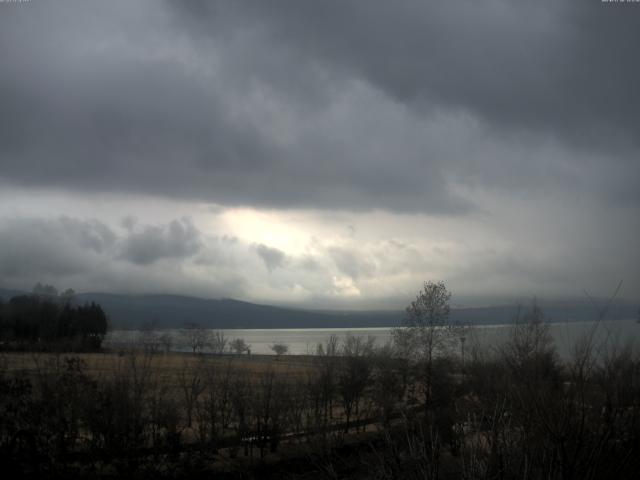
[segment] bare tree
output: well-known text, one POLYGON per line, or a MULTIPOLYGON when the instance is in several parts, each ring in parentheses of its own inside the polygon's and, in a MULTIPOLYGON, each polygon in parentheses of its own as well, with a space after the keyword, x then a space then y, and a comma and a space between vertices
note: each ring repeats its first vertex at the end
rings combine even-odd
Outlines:
POLYGON ((342 351, 344 357, 340 363, 338 372, 337 387, 341 400, 346 422, 344 432, 348 433, 350 426, 350 422, 355 417, 357 421, 360 411, 361 401, 366 389, 370 382, 372 373, 372 363, 371 354, 373 353, 375 338, 373 337, 364 338, 359 336, 355 336, 348 334, 345 339, 343 344, 342 351))
POLYGON ((234 424, 236 433, 236 438, 244 448, 244 455, 247 456, 252 453, 252 449, 253 445, 250 440, 251 433, 253 412, 252 412, 254 393, 253 389, 255 385, 248 379, 246 375, 236 375, 230 390, 230 397, 233 416, 235 420, 234 424))
POLYGON ((181 333, 187 346, 191 349, 193 353, 198 353, 211 344, 210 331, 202 327, 195 323, 187 323, 181 333))
POLYGON ((242 354, 247 351, 249 351, 250 346, 246 343, 244 339, 240 338, 237 338, 232 341, 231 341, 229 345, 232 350, 236 353, 238 354, 242 354))
POLYGON ((191 365, 185 361, 183 367, 180 371, 178 376, 180 387, 183 393, 184 405, 186 416, 186 426, 191 428, 192 424, 194 411, 197 406, 199 397, 203 393, 204 389, 200 372, 191 365))
POLYGON ((232 368, 232 364, 229 360, 224 366, 217 362, 203 362, 200 367, 204 381, 202 401, 198 402, 196 409, 200 440, 210 445, 214 451, 218 448, 218 442, 230 429, 234 407, 232 401, 233 385, 238 373, 232 368))
POLYGON ((428 281, 424 283, 423 289, 419 292, 415 300, 407 307, 405 317, 400 328, 396 328, 392 333, 395 341, 401 352, 408 356, 413 356, 424 359, 428 362, 432 362, 434 354, 446 352, 450 349, 455 341, 455 337, 459 330, 459 326, 451 322, 449 301, 451 296, 444 283, 428 281))
POLYGON ((338 363, 339 343, 339 338, 335 335, 331 335, 324 344, 320 343, 317 346, 317 354, 314 359, 317 369, 316 375, 310 377, 310 390, 316 401, 315 409, 316 415, 315 423, 322 429, 326 430, 333 417, 333 402, 336 391, 336 375, 338 363))
POLYGON ((162 346, 164 353, 168 353, 170 352, 173 345, 173 338, 171 334, 167 332, 164 332, 164 333, 160 335, 159 340, 162 346))
POLYGON ((406 388, 406 360, 399 358, 394 358, 392 349, 387 346, 376 349, 373 355, 373 369, 371 394, 372 400, 378 408, 382 420, 382 424, 385 428, 389 427, 392 416, 396 409, 396 405, 403 399, 406 388))
POLYGON ((286 414, 289 397, 286 378, 277 375, 274 370, 269 369, 260 375, 259 381, 256 386, 256 394, 253 398, 253 409, 255 424, 255 432, 261 458, 264 458, 266 448, 268 444, 271 452, 276 452, 282 435, 286 429, 286 414))
POLYGON ((338 352, 338 348, 339 340, 337 335, 333 334, 327 339, 325 344, 319 343, 317 345, 316 352, 317 356, 332 357, 337 356, 338 352))
POLYGON ((518 368, 523 368, 534 360, 537 366, 542 359, 548 359, 549 363, 555 361, 555 349, 548 324, 544 321, 544 314, 534 298, 531 308, 523 313, 520 307, 516 317, 515 323, 510 335, 510 340, 503 348, 503 355, 508 364, 518 368))
POLYGON ((215 331, 211 336, 211 348, 214 354, 223 354, 227 345, 228 340, 222 331, 215 331))
POLYGON ((289 346, 285 344, 277 343, 271 346, 270 345, 270 349, 279 357, 287 353, 289 349, 289 346))
POLYGON ((138 337, 137 342, 144 351, 151 354, 156 354, 159 350, 161 345, 160 334, 155 330, 156 324, 155 322, 146 322, 141 328, 138 337))
POLYGON ((427 408, 432 398, 432 387, 434 356, 452 352, 457 338, 460 334, 460 326, 450 321, 450 309, 449 302, 451 295, 443 282, 437 282, 427 281, 413 302, 406 308, 406 315, 401 327, 394 329, 392 334, 397 347, 402 356, 415 360, 424 368, 418 376, 424 390, 425 404, 427 408))

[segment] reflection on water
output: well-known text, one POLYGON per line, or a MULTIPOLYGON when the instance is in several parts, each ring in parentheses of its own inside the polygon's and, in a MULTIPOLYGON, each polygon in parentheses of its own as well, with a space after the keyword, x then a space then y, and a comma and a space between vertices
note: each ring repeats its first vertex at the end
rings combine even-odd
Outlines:
MULTIPOLYGON (((269 347, 275 343, 282 343, 288 345, 290 354, 301 355, 315 353, 317 344, 326 342, 332 334, 342 339, 348 334, 374 338, 378 346, 391 340, 391 328, 352 328, 336 329, 308 328, 306 329, 233 329, 219 330, 230 340, 241 338, 248 344, 253 354, 274 354, 269 347)), ((570 356, 576 341, 587 335, 593 335, 595 345, 616 345, 623 346, 632 342, 636 348, 640 332, 640 324, 633 320, 609 320, 598 323, 592 321, 580 322, 554 323, 550 324, 550 330, 559 354, 564 358, 570 356)), ((489 325, 470 327, 466 334, 465 350, 477 346, 490 349, 499 348, 509 336, 513 325, 489 325)), ((140 331, 116 330, 109 333, 105 341, 105 347, 118 348, 132 346, 140 339, 140 331)), ((189 351, 180 329, 160 332, 170 334, 173 340, 172 351, 189 351)))

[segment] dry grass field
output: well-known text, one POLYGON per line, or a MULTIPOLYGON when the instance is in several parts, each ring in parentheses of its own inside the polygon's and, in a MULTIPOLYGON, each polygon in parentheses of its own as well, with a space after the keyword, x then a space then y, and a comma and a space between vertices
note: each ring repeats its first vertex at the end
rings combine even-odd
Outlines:
POLYGON ((249 378, 255 378, 270 371, 279 374, 295 376, 306 375, 314 370, 313 357, 309 356, 237 355, 230 354, 220 355, 182 353, 170 352, 172 353, 150 355, 140 351, 132 350, 124 352, 84 353, 0 352, 0 367, 7 373, 22 373, 28 375, 65 368, 67 359, 80 358, 83 372, 94 378, 98 378, 126 372, 136 368, 143 368, 155 376, 170 381, 176 379, 185 372, 203 369, 225 370, 231 368, 237 372, 241 372, 249 378))

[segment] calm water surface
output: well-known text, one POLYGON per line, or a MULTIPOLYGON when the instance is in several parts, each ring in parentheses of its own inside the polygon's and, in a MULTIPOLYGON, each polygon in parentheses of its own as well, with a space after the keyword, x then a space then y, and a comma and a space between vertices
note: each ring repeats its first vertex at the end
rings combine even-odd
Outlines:
MULTIPOLYGON (((232 329, 220 330, 230 340, 241 337, 249 345, 253 354, 272 354, 271 346, 275 343, 282 343, 289 346, 289 354, 300 355, 315 353, 318 343, 324 343, 334 334, 341 340, 348 335, 367 337, 373 337, 377 345, 382 345, 391 340, 391 328, 349 328, 337 329, 307 328, 305 329, 232 329)), ((608 320, 597 323, 592 321, 559 323, 550 324, 550 331, 560 355, 565 358, 570 356, 576 340, 592 334, 595 344, 608 346, 632 344, 637 349, 640 338, 640 324, 635 320, 608 320)), ((467 330, 465 346, 467 350, 476 346, 489 349, 499 348, 509 337, 513 325, 488 325, 471 327, 467 330)), ((116 330, 109 333, 105 341, 105 346, 114 348, 131 346, 138 342, 141 334, 137 331, 116 330)), ((162 331, 169 333, 173 339, 173 351, 189 351, 180 329, 162 331)))

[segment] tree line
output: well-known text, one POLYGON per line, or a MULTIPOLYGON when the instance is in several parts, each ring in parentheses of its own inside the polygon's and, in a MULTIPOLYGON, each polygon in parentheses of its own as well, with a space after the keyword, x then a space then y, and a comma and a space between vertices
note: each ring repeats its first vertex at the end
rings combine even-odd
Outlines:
POLYGON ((67 290, 60 295, 51 287, 38 284, 32 294, 15 296, 5 303, 0 300, 0 344, 3 349, 42 350, 99 350, 108 328, 108 319, 101 306, 93 302, 82 305, 75 303, 73 290, 67 290))

